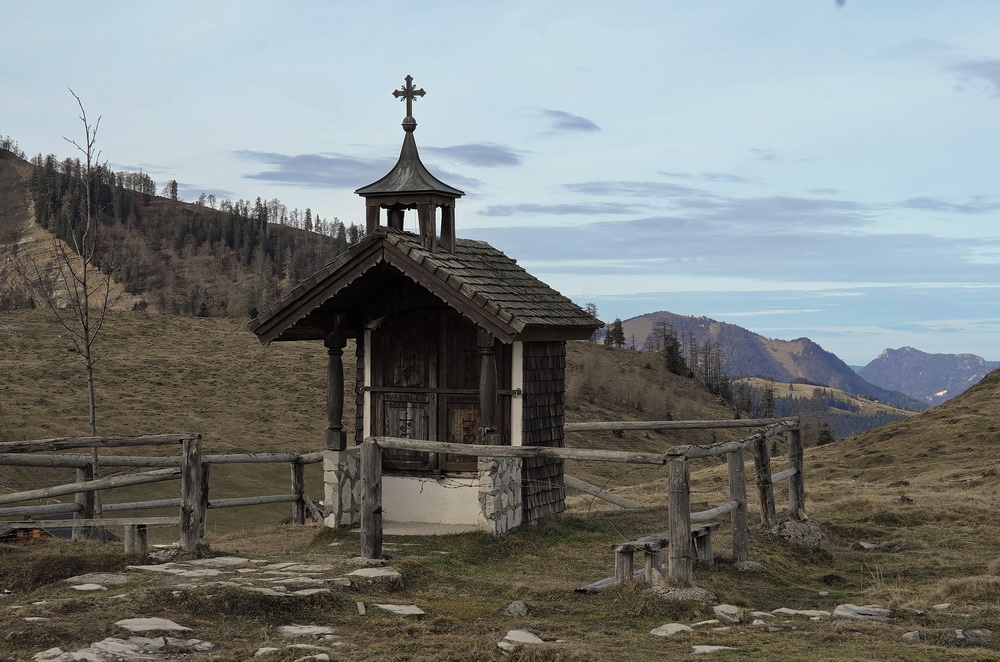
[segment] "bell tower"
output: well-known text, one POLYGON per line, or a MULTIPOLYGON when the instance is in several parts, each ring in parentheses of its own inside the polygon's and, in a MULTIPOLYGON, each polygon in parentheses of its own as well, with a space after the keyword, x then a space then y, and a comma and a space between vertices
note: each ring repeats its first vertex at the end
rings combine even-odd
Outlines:
POLYGON ((414 137, 417 124, 412 114, 412 105, 415 98, 425 96, 425 90, 414 88, 412 76, 407 75, 403 86, 393 92, 394 96, 406 102, 406 116, 403 121, 404 138, 398 161, 388 173, 376 182, 360 188, 355 192, 366 199, 366 234, 372 234, 382 223, 382 209, 386 210, 385 224, 388 228, 402 230, 405 210, 416 210, 421 242, 424 247, 433 252, 454 252, 456 235, 455 224, 455 203, 465 193, 442 182, 431 174, 421 162, 414 137), (441 209, 439 229, 437 209, 441 209))

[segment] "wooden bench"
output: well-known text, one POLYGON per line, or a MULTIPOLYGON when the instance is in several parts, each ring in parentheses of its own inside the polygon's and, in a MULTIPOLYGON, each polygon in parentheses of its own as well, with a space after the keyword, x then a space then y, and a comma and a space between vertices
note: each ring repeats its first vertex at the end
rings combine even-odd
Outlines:
MULTIPOLYGON (((669 546, 669 538, 667 533, 659 533, 628 542, 615 544, 612 548, 615 554, 615 584, 622 584, 633 579, 634 552, 643 551, 645 558, 644 582, 652 584, 658 580, 657 573, 662 577, 662 550, 669 546)), ((714 559, 711 540, 711 533, 719 528, 720 524, 716 522, 694 524, 691 527, 692 542, 698 559, 707 564, 714 564, 714 559)))

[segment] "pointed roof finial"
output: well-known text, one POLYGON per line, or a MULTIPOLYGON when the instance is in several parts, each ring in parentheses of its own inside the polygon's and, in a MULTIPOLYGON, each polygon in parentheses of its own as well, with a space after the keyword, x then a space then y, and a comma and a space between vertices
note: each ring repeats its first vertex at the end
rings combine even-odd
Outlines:
POLYGON ((408 75, 405 78, 405 84, 401 89, 393 91, 393 97, 406 99, 406 116, 403 123, 404 129, 408 132, 414 131, 416 123, 412 115, 412 103, 416 96, 424 96, 426 92, 422 89, 414 89, 412 76, 408 75))

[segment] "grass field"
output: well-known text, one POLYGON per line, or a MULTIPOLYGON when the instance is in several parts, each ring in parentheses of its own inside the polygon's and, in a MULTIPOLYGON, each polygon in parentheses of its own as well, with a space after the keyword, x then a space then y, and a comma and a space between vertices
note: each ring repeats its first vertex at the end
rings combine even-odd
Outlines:
MULTIPOLYGON (((612 544, 666 528, 666 483, 661 470, 573 463, 568 471, 648 506, 628 513, 579 495, 570 498, 571 513, 497 539, 480 534, 390 539, 386 555, 404 575, 404 587, 394 592, 353 588, 292 602, 218 587, 183 591, 153 581, 101 594, 78 594, 57 580, 88 571, 120 569, 127 563, 120 547, 80 543, 42 543, 0 550, 0 584, 15 593, 0 602, 0 659, 24 659, 51 646, 78 647, 119 633, 109 624, 122 617, 157 615, 183 622, 224 648, 215 660, 248 660, 258 647, 276 643, 275 626, 310 621, 335 627, 351 645, 337 656, 344 660, 502 660, 496 644, 507 630, 525 627, 550 642, 518 653, 517 660, 576 661, 690 659, 693 644, 727 645, 739 649, 710 656, 720 660, 1000 660, 1000 637, 994 633, 963 644, 954 637, 957 629, 1000 631, 1000 530, 996 525, 1000 467, 997 451, 1000 377, 992 375, 962 396, 926 413, 856 437, 806 451, 806 510, 826 528, 821 549, 804 550, 754 528, 750 556, 765 566, 764 573, 738 573, 732 565, 727 522, 715 537, 716 566, 695 565, 695 584, 715 592, 720 601, 767 612, 779 607, 831 610, 840 603, 878 604, 895 610, 888 624, 795 618, 778 632, 743 624, 725 633, 702 628, 677 640, 649 636, 648 631, 667 622, 691 623, 711 617, 711 608, 699 603, 669 603, 637 584, 585 596, 572 589, 613 574, 612 544), (357 610, 356 601, 416 603, 428 613, 421 621, 357 610), (503 617, 499 610, 516 598, 529 604, 527 617, 503 617), (23 621, 30 615, 52 619, 43 628, 23 621), (903 643, 907 631, 920 631, 920 643, 903 643)), ((273 450, 318 451, 322 440, 325 353, 318 343, 296 343, 263 348, 236 321, 124 314, 113 317, 98 374, 102 433, 201 431, 209 453, 273 450)), ((0 314, 0 340, 8 350, 0 359, 0 441, 82 434, 87 423, 81 369, 43 311, 0 314)), ((662 373, 645 355, 577 345, 570 348, 568 420, 726 418, 727 410, 687 382, 662 373)), ((288 509, 211 511, 205 553, 349 566, 359 549, 357 533, 274 525, 288 509)), ((712 441, 712 433, 627 433, 623 438, 570 436, 570 445, 643 449, 712 441)), ((213 473, 213 493, 222 497, 250 487, 258 494, 287 491, 287 469, 278 467, 259 475, 213 473)), ((726 501, 725 465, 705 459, 693 470, 693 499, 715 505, 726 501)), ((41 470, 14 471, 4 466, 0 485, 5 491, 63 480, 41 470)), ((303 654, 287 652, 263 659, 290 662, 303 654)), ((158 496, 176 496, 176 485, 160 484, 158 496)))

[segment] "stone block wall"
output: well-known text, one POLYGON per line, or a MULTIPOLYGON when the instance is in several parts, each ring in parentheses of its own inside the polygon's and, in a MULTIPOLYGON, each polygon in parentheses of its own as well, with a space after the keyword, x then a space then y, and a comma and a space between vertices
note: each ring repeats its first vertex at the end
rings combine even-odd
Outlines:
POLYGON ((482 457, 478 459, 479 499, 481 512, 487 523, 487 530, 495 535, 502 535, 520 526, 523 520, 521 480, 522 474, 522 458, 494 458, 482 457))
POLYGON ((325 521, 326 526, 332 528, 349 528, 360 526, 361 518, 361 484, 360 445, 340 451, 328 450, 324 452, 323 470, 325 487, 324 504, 327 514, 325 521))

